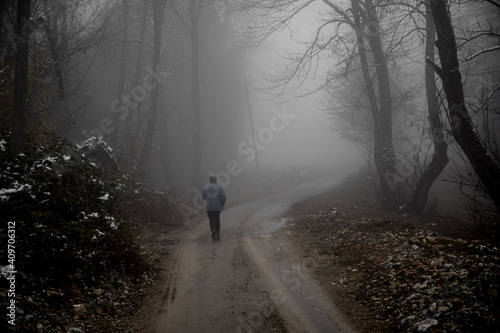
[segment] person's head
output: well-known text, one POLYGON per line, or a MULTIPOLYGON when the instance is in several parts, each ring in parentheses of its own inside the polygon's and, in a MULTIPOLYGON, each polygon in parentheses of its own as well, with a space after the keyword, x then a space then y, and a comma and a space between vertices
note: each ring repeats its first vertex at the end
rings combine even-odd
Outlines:
POLYGON ((211 183, 216 183, 217 181, 217 177, 215 176, 211 176, 210 175, 209 180, 211 183))

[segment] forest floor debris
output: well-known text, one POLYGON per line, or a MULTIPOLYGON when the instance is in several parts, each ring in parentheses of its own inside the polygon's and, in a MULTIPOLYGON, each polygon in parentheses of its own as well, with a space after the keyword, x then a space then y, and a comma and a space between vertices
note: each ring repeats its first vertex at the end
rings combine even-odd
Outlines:
MULTIPOLYGON (((452 234, 448 231, 457 229, 450 220, 443 217, 428 219, 382 212, 359 205, 356 200, 338 201, 338 191, 317 196, 296 204, 290 213, 286 229, 296 242, 297 248, 316 263, 313 272, 333 300, 359 332, 500 332, 500 302, 498 298, 500 275, 500 254, 497 238, 464 234, 464 230, 452 234)), ((116 272, 107 278, 108 284, 98 286, 81 280, 77 273, 67 278, 73 281, 73 288, 63 289, 48 280, 33 280, 19 272, 19 294, 22 299, 16 311, 18 327, 9 330, 19 332, 107 332, 143 332, 147 315, 140 321, 137 312, 141 304, 148 301, 148 292, 153 284, 159 280, 161 263, 168 256, 169 246, 178 242, 178 228, 154 224, 144 224, 136 229, 142 253, 150 268, 140 276, 128 276, 126 272, 116 272)), ((350 198, 342 191, 342 198, 350 198)))
MULTIPOLYGON (((168 246, 177 241, 176 231, 180 227, 154 223, 150 223, 134 227, 147 268, 140 276, 131 275, 124 270, 120 272, 114 271, 108 276, 99 278, 99 281, 108 281, 100 285, 82 279, 78 272, 65 278, 70 281, 69 287, 62 287, 54 281, 44 279, 36 280, 29 277, 22 273, 17 274, 18 278, 18 303, 16 309, 16 326, 4 325, 5 332, 36 332, 40 333, 51 332, 65 333, 102 332, 110 333, 115 332, 138 332, 140 322, 130 323, 128 319, 146 299, 148 289, 158 280, 161 262, 168 254, 168 246)), ((4 296, 5 290, 1 289, 0 296, 4 296)))
POLYGON ((455 232, 453 237, 447 236, 442 226, 450 224, 449 220, 442 218, 425 219, 413 216, 390 214, 357 206, 352 203, 332 200, 333 195, 324 194, 322 199, 312 198, 295 206, 287 228, 306 256, 314 258, 316 263, 315 275, 329 293, 334 301, 360 332, 500 332, 500 303, 498 297, 500 286, 500 252, 497 239, 484 236, 479 238, 464 234, 461 238, 455 232), (330 205, 328 209, 310 209, 323 200, 322 206, 328 201, 330 205))

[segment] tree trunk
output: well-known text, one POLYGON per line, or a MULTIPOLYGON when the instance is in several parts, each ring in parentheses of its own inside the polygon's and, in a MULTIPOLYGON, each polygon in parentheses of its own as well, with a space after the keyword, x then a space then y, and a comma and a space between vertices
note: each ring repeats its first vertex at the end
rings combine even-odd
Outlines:
MULTIPOLYGON (((123 136, 125 141, 128 142, 129 148, 135 145, 136 136, 132 135, 132 120, 134 112, 138 112, 136 113, 139 114, 142 103, 143 102, 139 102, 136 108, 130 108, 126 118, 124 132, 123 136)), ((141 75, 143 72, 142 67, 143 51, 144 47, 138 43, 137 52, 134 76, 131 85, 132 88, 137 86, 139 83, 141 75)), ((143 3, 143 10, 142 14, 139 40, 144 41, 146 26, 148 15, 148 11, 150 0, 145 0, 143 3)), ((133 151, 130 148, 129 151, 133 151)), ((136 124, 139 126, 139 123, 136 124)))
POLYGON ((64 98, 65 93, 63 76, 62 71, 62 64, 61 64, 57 49, 57 43, 56 36, 50 24, 48 19, 45 24, 45 28, 48 42, 53 63, 53 65, 57 80, 59 89, 59 96, 64 98))
POLYGON ((200 93, 199 70, 199 44, 198 22, 201 8, 201 4, 199 0, 190 0, 191 33, 192 57, 192 101, 193 123, 193 160, 192 181, 194 186, 201 181, 201 153, 202 149, 201 144, 201 133, 200 110, 200 93))
MULTIPOLYGON (((245 81, 245 87, 246 99, 249 116, 249 120, 251 135, 252 137, 256 137, 256 135, 254 127, 254 123, 253 110, 250 99, 249 89, 247 81, 245 81)), ((258 151, 259 150, 255 149, 255 169, 257 177, 260 173, 259 162, 258 155, 258 151)))
POLYGON ((351 1, 353 8, 353 16, 356 29, 357 40, 359 56, 364 79, 366 92, 369 100, 370 106, 372 113, 374 123, 374 127, 378 127, 378 117, 379 111, 374 88, 369 69, 367 53, 363 35, 362 32, 363 30, 361 20, 361 9, 357 0, 353 0, 351 1))
POLYGON ((369 36, 368 40, 372 49, 375 65, 379 91, 379 101, 380 105, 378 118, 379 118, 378 127, 375 127, 375 140, 380 142, 375 147, 375 163, 377 167, 383 198, 383 209, 391 211, 397 209, 397 198, 395 194, 394 182, 396 175, 396 169, 392 135, 392 100, 389 73, 385 53, 383 49, 379 28, 379 23, 375 7, 371 0, 366 0, 367 16, 367 20, 366 24, 369 36))
MULTIPOLYGON (((126 74, 128 59, 128 27, 129 23, 128 20, 129 4, 128 0, 122 0, 122 4, 123 26, 123 32, 122 39, 120 60, 119 67, 118 81, 117 92, 117 98, 120 99, 122 95, 126 85, 126 74)), ((111 144, 115 149, 118 144, 118 135, 120 126, 120 117, 121 117, 119 113, 115 113, 113 117, 113 123, 115 126, 115 130, 111 134, 111 144)))
MULTIPOLYGON (((155 132, 158 109, 159 95, 161 84, 157 83, 154 87, 152 91, 151 101, 147 129, 142 153, 138 163, 138 170, 145 171, 152 147, 155 132)), ((153 55, 153 59, 152 63, 153 67, 153 71, 157 71, 160 62, 161 44, 161 34, 163 14, 164 4, 165 4, 164 0, 153 0, 153 28, 154 32, 153 55)))
POLYGON ((14 37, 7 33, 10 28, 9 23, 3 18, 8 18, 13 12, 14 0, 7 1, 3 0, 3 5, 0 5, 0 59, 0 63, 2 67, 7 64, 11 64, 15 62, 15 54, 13 54, 17 49, 15 43, 14 37))
POLYGON ((375 6, 371 0, 365 0, 363 7, 368 9, 364 11, 360 4, 360 0, 351 0, 354 22, 352 22, 345 12, 340 7, 327 0, 323 1, 342 16, 351 26, 357 34, 358 46, 365 84, 370 103, 374 124, 374 158, 379 180, 383 208, 389 211, 396 210, 398 205, 394 184, 396 173, 395 158, 392 137, 392 103, 389 74, 379 31, 379 24, 375 6), (371 47, 375 63, 379 97, 380 103, 380 107, 377 105, 375 93, 369 71, 367 56, 364 41, 366 37, 371 47), (368 29, 366 32, 362 29, 365 27, 368 29))
POLYGON ((436 26, 437 38, 438 39, 436 43, 439 53, 441 68, 437 68, 437 72, 442 81, 448 104, 448 109, 452 130, 453 136, 467 157, 477 176, 480 180, 499 212, 500 212, 500 166, 489 153, 476 132, 466 106, 457 53, 457 48, 454 31, 452 25, 445 0, 430 0, 430 4, 436 26))
MULTIPOLYGON (((428 193, 432 185, 444 169, 449 161, 447 154, 447 145, 444 139, 442 126, 439 115, 439 107, 435 82, 435 74, 434 69, 430 63, 426 60, 425 69, 425 75, 428 110, 428 116, 434 147, 434 153, 431 161, 418 181, 414 189, 411 197, 408 203, 402 208, 402 212, 416 214, 420 214, 427 204, 428 197, 428 193)), ((426 0, 426 43, 425 54, 426 58, 433 62, 435 57, 434 47, 435 35, 435 25, 429 5, 429 0, 426 0)))
POLYGON ((167 116, 167 111, 160 118, 160 140, 161 142, 159 146, 160 153, 161 167, 162 172, 165 178, 164 179, 166 184, 170 184, 172 177, 169 152, 169 137, 168 126, 169 120, 167 116))
POLYGON ((29 34, 30 4, 30 0, 18 0, 17 14, 16 39, 17 48, 15 68, 14 107, 12 115, 11 151, 14 156, 23 151, 25 146, 26 118, 28 106, 27 101, 28 73, 29 45, 29 34))
MULTIPOLYGON (((69 35, 68 30, 68 19, 67 2, 65 1, 58 1, 56 0, 58 6, 60 6, 59 10, 61 11, 62 22, 61 31, 61 38, 63 45, 63 49, 66 50, 67 45, 69 37, 67 36, 69 35)), ((74 9, 77 10, 77 8, 74 9)))
POLYGON ((392 138, 392 103, 389 74, 379 31, 379 23, 375 8, 371 0, 365 0, 364 7, 369 9, 363 12, 359 0, 351 0, 354 16, 354 29, 356 30, 361 63, 363 70, 363 74, 371 107, 374 124, 374 158, 379 180, 382 199, 382 205, 385 210, 391 211, 397 209, 397 198, 395 194, 394 183, 396 172, 394 152, 392 138), (377 106, 375 94, 368 67, 364 38, 367 39, 371 47, 374 59, 378 84, 378 90, 380 106, 377 106), (367 31, 363 33, 363 24, 360 22, 362 17, 367 31))

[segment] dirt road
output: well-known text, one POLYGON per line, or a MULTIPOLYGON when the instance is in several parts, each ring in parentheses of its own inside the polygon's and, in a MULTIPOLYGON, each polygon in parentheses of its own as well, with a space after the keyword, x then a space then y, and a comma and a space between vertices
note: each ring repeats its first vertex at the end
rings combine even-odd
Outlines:
POLYGON ((279 194, 229 208, 221 214, 221 242, 212 242, 205 213, 190 221, 165 266, 166 277, 157 288, 156 302, 152 301, 151 323, 146 332, 320 332, 353 332, 334 305, 325 297, 319 284, 310 276, 315 264, 313 260, 297 255, 293 244, 281 228, 286 221, 282 216, 289 208, 291 204, 307 197, 325 191, 335 183, 324 179, 300 186, 279 194))

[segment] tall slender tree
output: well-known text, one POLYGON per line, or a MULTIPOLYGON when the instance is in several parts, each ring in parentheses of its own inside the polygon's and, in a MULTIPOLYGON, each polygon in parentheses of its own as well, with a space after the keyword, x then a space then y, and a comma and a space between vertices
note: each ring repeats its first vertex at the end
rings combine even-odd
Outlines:
POLYGON ((430 62, 434 67, 442 82, 448 104, 448 112, 452 130, 452 134, 454 138, 467 157, 475 172, 500 213, 500 167, 498 162, 486 148, 475 128, 466 105, 462 78, 459 66, 455 33, 445 0, 430 0, 430 5, 436 26, 437 41, 436 44, 439 52, 440 66, 431 61, 430 62))
POLYGON ((421 212, 426 206, 429 191, 432 185, 447 165, 449 160, 447 153, 448 146, 444 138, 443 130, 440 118, 440 112, 435 79, 435 71, 431 64, 435 58, 435 24, 429 4, 430 0, 425 0, 425 6, 426 10, 425 15, 426 29, 425 56, 427 60, 425 66, 425 82, 429 124, 434 147, 434 152, 431 162, 425 169, 414 188, 410 200, 402 207, 402 211, 417 214, 421 212))
POLYGON ((193 124, 193 155, 192 178, 193 184, 196 185, 201 179, 201 157, 202 145, 201 141, 200 100, 199 57, 199 29, 198 25, 202 6, 202 0, 190 0, 190 20, 191 42, 192 58, 191 56, 192 70, 192 102, 193 124))
POLYGON ((379 21, 375 6, 371 0, 366 0, 362 3, 358 0, 351 0, 353 18, 349 17, 346 11, 342 10, 339 6, 328 0, 323 1, 346 20, 352 29, 356 32, 361 65, 370 103, 374 126, 374 159, 379 179, 383 207, 387 210, 396 210, 398 202, 394 188, 394 179, 397 174, 396 170, 394 150, 392 138, 392 112, 393 114, 390 80, 386 56, 382 43, 379 21), (370 47, 373 58, 378 89, 378 93, 375 97, 375 91, 369 70, 365 44, 366 39, 370 47))
MULTIPOLYGON (((421 1, 414 4, 394 3, 390 1, 352 0, 347 3, 329 0, 321 0, 334 11, 324 22, 318 23, 318 30, 306 44, 305 51, 298 56, 290 56, 293 62, 275 81, 281 92, 296 78, 300 79, 313 67, 312 63, 318 61, 320 52, 331 52, 330 56, 335 55, 340 56, 339 63, 346 64, 345 77, 351 73, 362 72, 364 94, 368 99, 373 126, 373 145, 370 149, 375 163, 382 206, 385 210, 398 211, 407 198, 401 188, 401 182, 407 181, 398 168, 393 139, 393 118, 395 111, 393 91, 394 83, 389 63, 398 64, 394 55, 398 50, 402 51, 407 39, 419 33, 421 27, 416 26, 413 31, 398 31, 391 26, 380 22, 380 18, 393 16, 407 20, 408 24, 403 23, 398 26, 405 27, 411 25, 420 11, 421 1), (355 41, 351 40, 354 33, 355 41)), ((287 1, 255 1, 241 5, 245 8, 257 8, 267 13, 273 13, 265 23, 255 29, 260 40, 266 38, 275 31, 280 31, 290 23, 299 12, 312 5, 316 1, 306 1, 293 4, 287 1)), ((405 209, 417 213, 425 207, 429 188, 447 163, 446 143, 435 141, 435 158, 424 174, 405 209)), ((431 124, 431 132, 438 138, 441 128, 435 97, 429 100, 429 117, 431 124)), ((429 96, 436 94, 435 84, 429 74, 428 79, 429 96)), ((432 41, 427 44, 427 48, 432 47, 432 41)), ((327 80, 334 80, 333 76, 327 80)))
MULTIPOLYGON (((143 73, 142 65, 143 67, 144 45, 144 41, 149 11, 149 7, 151 0, 146 0, 142 2, 142 13, 140 22, 139 41, 140 41, 137 45, 137 50, 135 62, 135 66, 134 75, 130 86, 135 87, 139 84, 141 76, 143 73)), ((127 141, 127 153, 130 157, 132 153, 132 147, 134 146, 137 135, 133 135, 132 123, 132 119, 139 114, 141 109, 142 103, 138 103, 137 107, 130 110, 128 116, 125 121, 123 136, 126 143, 127 141)))
MULTIPOLYGON (((152 93, 147 126, 143 148, 138 164, 139 170, 145 171, 149 159, 153 144, 153 140, 157 123, 159 96, 161 84, 156 84, 153 89, 152 93)), ((153 71, 158 71, 159 67, 162 44, 162 37, 163 13, 166 0, 153 0, 153 31, 154 36, 152 65, 153 71)))
MULTIPOLYGON (((117 98, 120 98, 126 86, 127 76, 127 69, 129 54, 128 40, 129 36, 129 11, 130 5, 129 0, 122 0, 122 20, 123 24, 122 31, 121 54, 120 55, 119 68, 117 90, 117 98)), ((113 122, 116 127, 112 134, 111 139, 111 143, 115 148, 118 144, 118 139, 120 124, 120 116, 117 112, 113 118, 113 122)))
POLYGON ((30 26, 30 0, 19 0, 17 8, 16 39, 15 83, 14 92, 14 109, 12 115, 11 150, 12 154, 16 155, 25 149, 26 118, 28 110, 28 104, 27 100, 28 90, 28 68, 29 52, 30 26))

